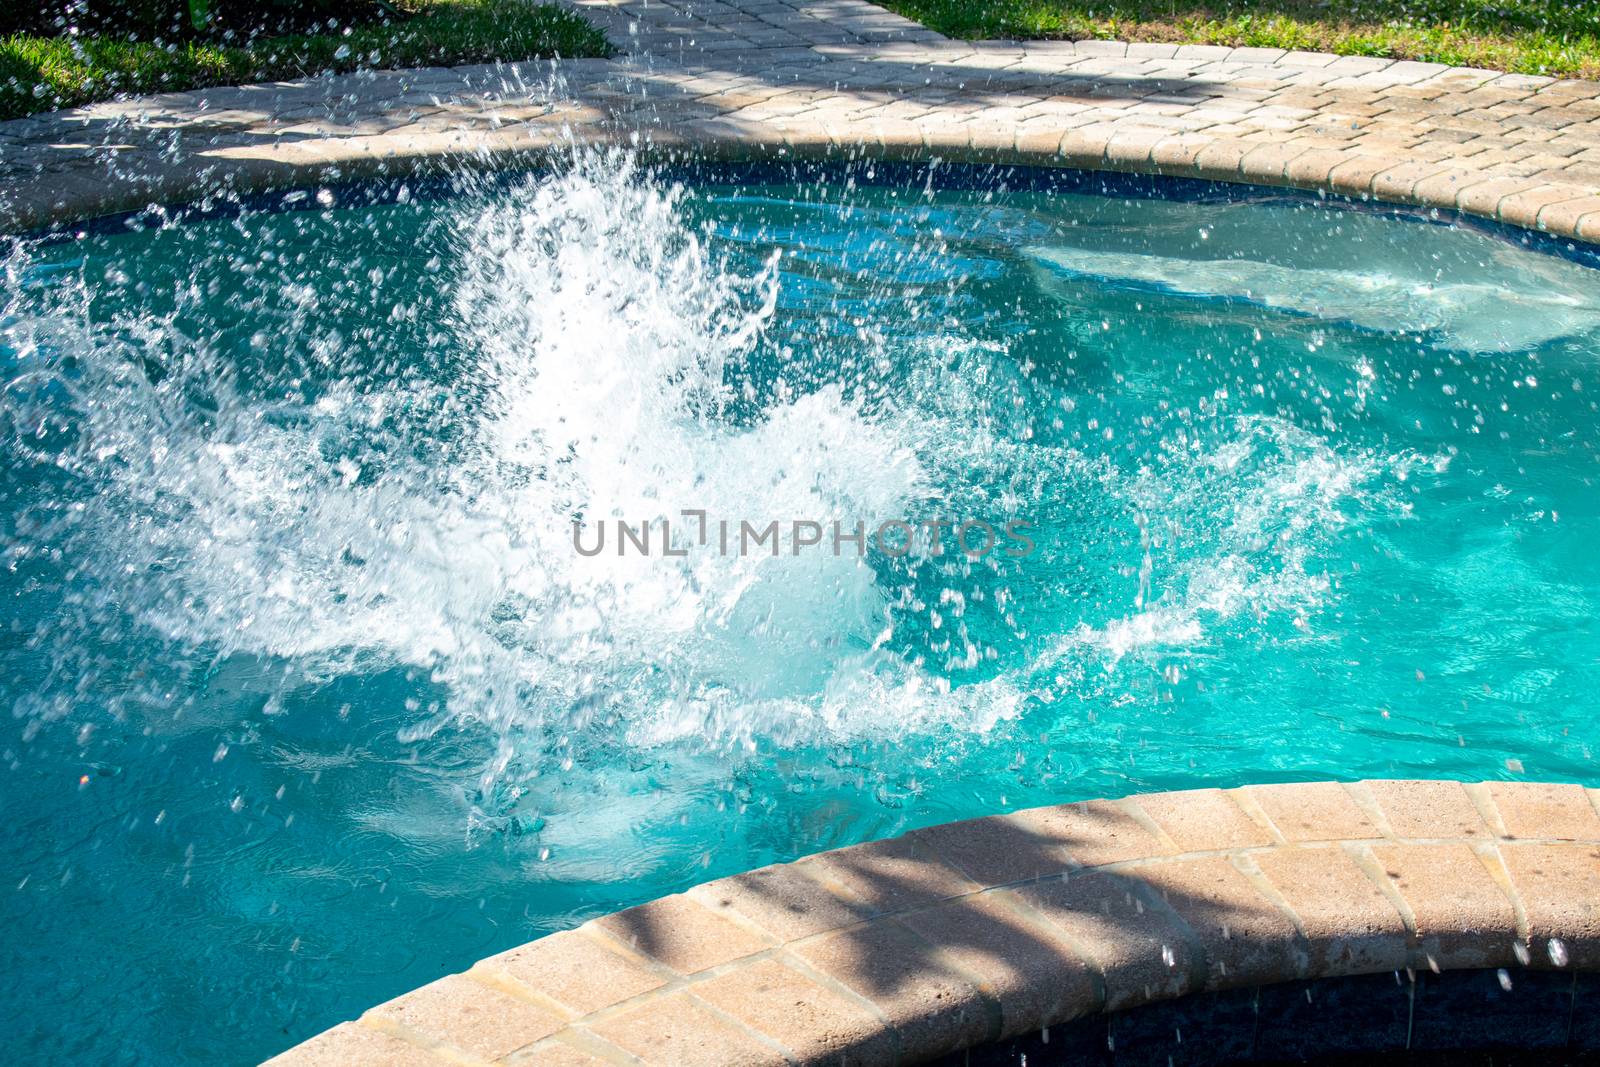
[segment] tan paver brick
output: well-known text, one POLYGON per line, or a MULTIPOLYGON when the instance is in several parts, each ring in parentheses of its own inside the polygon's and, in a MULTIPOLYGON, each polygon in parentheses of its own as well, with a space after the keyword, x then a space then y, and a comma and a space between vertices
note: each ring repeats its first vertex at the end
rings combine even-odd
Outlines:
POLYGON ((802 867, 813 877, 837 884, 865 907, 875 912, 889 912, 922 905, 976 891, 981 887, 945 861, 922 837, 908 836, 834 850, 800 862, 802 867))
POLYGON ((482 966, 502 972, 555 1001, 576 1015, 586 1014, 663 986, 665 980, 641 965, 605 947, 596 940, 577 932, 560 932, 484 960, 482 966))
POLYGON ((1216 788, 1140 795, 1135 802, 1183 851, 1207 851, 1269 845, 1273 840, 1271 834, 1247 816, 1228 794, 1216 788))
POLYGON ((1200 150, 1194 158, 1194 168, 1197 176, 1217 180, 1240 180, 1240 163, 1251 146, 1239 141, 1219 141, 1200 150))
POLYGON ((589 925, 682 974, 690 974, 758 952, 774 944, 689 898, 679 895, 664 898, 591 921, 589 925))
POLYGON ((1011 891, 1060 929, 1089 957, 1104 978, 1106 1010, 1116 1010, 1187 993, 1202 985, 1200 949, 1186 929, 1151 906, 1148 889, 1139 878, 1107 873, 1089 873, 1011 891))
POLYGON ((714 911, 726 909, 763 929, 776 941, 781 943, 850 925, 867 917, 873 912, 859 902, 845 899, 792 864, 778 864, 693 887, 687 895, 714 911))
POLYGON ((928 1057, 992 1036, 998 1029, 996 1014, 975 987, 937 961, 935 948, 907 928, 891 922, 874 922, 856 930, 825 935, 794 946, 791 953, 872 1003, 895 1029, 906 1057, 928 1057))
POLYGON ((682 992, 649 1001, 630 1011, 588 1023, 587 1029, 651 1067, 704 1067, 710 1063, 723 1067, 787 1067, 789 1061, 777 1047, 733 1023, 726 1021, 682 992))
POLYGON ((1205 954, 1208 988, 1219 989, 1289 980, 1298 976, 1307 948, 1291 919, 1257 889, 1243 873, 1224 857, 1162 862, 1139 868, 1138 874, 1194 932, 1205 954))
POLYGON ((778 960, 768 959, 695 985, 692 994, 756 1032, 767 1036, 806 1062, 842 1061, 851 1063, 892 1062, 896 1053, 893 1036, 884 1030, 877 1015, 864 1005, 823 986, 778 960))
POLYGON ((1561 965, 1588 968, 1600 967, 1600 848, 1589 845, 1529 845, 1505 844, 1499 849, 1526 918, 1529 937, 1535 942, 1533 962, 1547 966, 1565 959, 1561 965), (1552 949, 1550 938, 1560 937, 1561 949, 1552 949))
POLYGON ((1375 780, 1359 783, 1370 793, 1391 829, 1399 838, 1449 838, 1486 839, 1492 835, 1465 789, 1457 782, 1430 780, 1375 780))
POLYGON ((1353 158, 1332 168, 1327 179, 1332 190, 1345 195, 1362 196, 1370 194, 1375 176, 1393 168, 1394 162, 1391 157, 1359 154, 1353 158))
POLYGON ((451 1062, 400 1039, 354 1023, 343 1023, 308 1040, 267 1061, 262 1067, 348 1067, 352 1064, 383 1064, 389 1067, 444 1067, 451 1062))
POLYGON ((1083 866, 1096 866, 1127 860, 1170 854, 1173 849, 1151 833, 1126 811, 1110 801, 1091 801, 1025 810, 1015 813, 1010 819, 1032 835, 1041 854, 1060 854, 1083 866))
POLYGON ((1500 219, 1500 206, 1508 198, 1519 192, 1524 192, 1537 187, 1539 183, 1524 177, 1495 179, 1479 182, 1463 187, 1457 198, 1457 203, 1462 209, 1490 218, 1500 219))
POLYGON ((615 1061, 591 1054, 558 1039, 550 1039, 513 1054, 502 1061, 514 1067, 614 1067, 615 1061))
POLYGON ((1283 171, 1284 179, 1294 185, 1320 185, 1325 184, 1334 168, 1348 161, 1350 157, 1347 151, 1339 149, 1323 148, 1305 152, 1290 160, 1283 171))
MULTIPOLYGON (((1413 203, 1413 192, 1422 181, 1435 177, 1447 169, 1435 163, 1397 161, 1397 165, 1375 175, 1370 185, 1371 193, 1379 199, 1400 203, 1413 203)), ((1453 207, 1455 200, 1454 182, 1449 183, 1447 204, 1453 207)))
POLYGON ((1060 841, 1010 816, 992 816, 915 830, 906 836, 926 842, 929 847, 979 885, 986 887, 1030 880, 1060 873, 1071 865, 1071 859, 1060 841))
POLYGON ((1504 966, 1514 961, 1516 917, 1511 901, 1470 846, 1463 844, 1407 844, 1374 846, 1372 852, 1414 917, 1415 931, 1427 961, 1441 969, 1504 966))
POLYGON ((1254 861, 1297 918, 1311 946, 1311 973, 1322 975, 1354 974, 1402 967, 1407 959, 1408 932, 1398 911, 1341 846, 1309 848, 1282 848, 1251 855, 1254 861))
POLYGON ((562 1016, 461 975, 451 975, 370 1010, 365 1017, 377 1023, 396 1023, 415 1032, 489 1059, 499 1058, 556 1032, 567 1022, 562 1016))
POLYGON ((1241 792, 1258 806, 1287 841, 1316 841, 1371 838, 1381 836, 1378 829, 1341 784, 1334 783, 1249 786, 1241 792))
POLYGON ((1097 980, 1089 964, 1059 935, 1041 923, 1029 922, 1016 910, 987 894, 901 915, 898 921, 940 949, 940 957, 980 984, 980 989, 999 1004, 1002 1018, 1001 1035, 1010 1036, 1037 1029, 1091 1012, 1101 1005, 1097 980))
POLYGON ((1483 787, 1493 801, 1507 833, 1513 838, 1533 838, 1600 841, 1600 818, 1581 785, 1540 783, 1491 782, 1483 787))

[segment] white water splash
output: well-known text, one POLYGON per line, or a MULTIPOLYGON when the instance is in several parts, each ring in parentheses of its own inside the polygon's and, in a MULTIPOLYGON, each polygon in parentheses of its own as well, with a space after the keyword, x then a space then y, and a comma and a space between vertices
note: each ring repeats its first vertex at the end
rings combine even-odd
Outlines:
POLYGON ((1130 481, 1113 474, 1106 489, 1121 496, 1149 526, 1145 574, 1159 570, 1159 580, 1146 580, 1135 611, 1097 626, 1081 625, 1056 648, 1054 655, 1074 655, 1084 647, 1100 650, 1109 666, 1134 653, 1196 647, 1236 619, 1290 618, 1302 630, 1330 592, 1330 578, 1314 563, 1363 509, 1376 508, 1395 516, 1406 514, 1406 506, 1389 497, 1391 487, 1425 462, 1419 457, 1336 451, 1319 437, 1277 418, 1253 416, 1234 419, 1231 435, 1219 445, 1188 438, 1130 481))
MULTIPOLYGON (((948 331, 920 343, 897 402, 868 406, 840 380, 756 397, 734 392, 747 362, 783 358, 773 338, 776 266, 740 277, 681 221, 680 199, 611 156, 452 207, 450 253, 435 276, 448 287, 450 371, 437 381, 368 367, 338 376, 310 400, 265 398, 239 384, 238 353, 177 330, 177 315, 121 314, 98 328, 83 313, 92 283, 59 286, 51 313, 8 312, 6 341, 23 364, 68 352, 52 382, 72 394, 73 433, 42 458, 92 486, 18 551, 67 545, 103 600, 201 658, 243 655, 292 664, 297 677, 326 678, 398 663, 420 669, 449 694, 441 708, 414 709, 407 742, 465 724, 485 725, 499 743, 483 774, 486 787, 521 774, 528 753, 553 746, 688 743, 711 751, 896 739, 945 728, 982 733, 1024 711, 1038 673, 1202 638, 1209 626, 1245 615, 1312 611, 1327 583, 1305 560, 1325 546, 1391 461, 1337 455, 1322 440, 1271 418, 1240 424, 1234 441, 1181 455, 1131 481, 1105 462, 995 429, 1021 394, 998 389, 1004 349, 948 331), (1096 503, 1071 535, 1093 540, 1142 513, 1157 525, 1176 565, 1153 600, 1072 629, 1050 651, 957 683, 982 657, 962 625, 967 576, 953 572, 939 602, 919 602, 852 555, 582 557, 573 549, 571 520, 660 521, 692 508, 732 518, 866 522, 909 516, 922 504, 975 502, 1008 516, 1077 494, 1096 503), (907 654, 885 638, 903 618, 944 614, 936 655, 907 654)), ((321 327, 315 292, 285 292, 282 336, 308 335, 316 358, 340 367, 352 342, 321 327)), ((208 300, 199 282, 174 297, 180 310, 208 300)))

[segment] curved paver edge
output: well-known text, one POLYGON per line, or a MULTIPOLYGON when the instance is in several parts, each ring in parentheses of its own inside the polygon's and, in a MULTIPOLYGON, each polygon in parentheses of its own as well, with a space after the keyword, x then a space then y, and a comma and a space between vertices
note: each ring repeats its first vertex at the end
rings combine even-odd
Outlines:
POLYGON ((1048 807, 941 825, 713 881, 512 949, 373 1009, 268 1061, 276 1067, 372 1063, 695 1064, 906 1064, 1086 1016, 1198 992, 1403 969, 1554 968, 1600 971, 1600 791, 1561 784, 1412 780, 1272 785, 1153 794, 1048 807))
POLYGON ((644 161, 924 161, 1032 166, 1195 179, 1253 186, 1277 187, 1401 206, 1452 212, 1600 246, 1600 193, 1588 186, 1482 173, 1470 167, 1213 136, 1146 138, 1101 130, 1008 131, 924 126, 913 129, 732 130, 692 121, 670 128, 653 119, 643 128, 612 122, 550 136, 517 129, 504 136, 484 133, 467 145, 459 134, 410 137, 397 144, 384 137, 347 138, 318 143, 315 159, 297 159, 289 152, 185 166, 152 167, 114 181, 75 176, 0 200, 0 233, 34 231, 147 208, 356 180, 542 164, 584 147, 628 146, 644 161))
POLYGON ((1463 213, 1565 238, 1600 243, 1600 84, 1430 64, 1252 48, 1085 42, 954 42, 862 0, 718 0, 714 3, 571 0, 625 49, 620 58, 378 72, 146 97, 0 123, 0 231, 18 232, 168 202, 447 167, 488 166, 590 144, 627 145, 653 157, 929 158, 1133 172, 1275 186, 1463 213))

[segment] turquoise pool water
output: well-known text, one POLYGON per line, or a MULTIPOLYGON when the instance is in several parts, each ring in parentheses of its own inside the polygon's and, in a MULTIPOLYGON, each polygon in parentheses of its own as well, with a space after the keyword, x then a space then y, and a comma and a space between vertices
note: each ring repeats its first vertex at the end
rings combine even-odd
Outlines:
POLYGON ((1493 233, 1248 190, 978 170, 703 171, 686 184, 591 158, 554 175, 434 189, 324 190, 213 218, 130 224, 7 252, 0 303, 0 491, 4 528, 0 631, 1 887, 0 991, 14 1060, 247 1063, 490 952, 706 878, 939 821, 1066 799, 1200 785, 1367 775, 1593 780, 1600 694, 1600 271, 1493 233), (795 549, 793 523, 1018 523, 1034 551, 967 557, 948 540, 795 549), (573 542, 617 520, 676 523, 677 556, 578 552, 573 542), (779 556, 696 543, 683 512, 783 529, 779 556))

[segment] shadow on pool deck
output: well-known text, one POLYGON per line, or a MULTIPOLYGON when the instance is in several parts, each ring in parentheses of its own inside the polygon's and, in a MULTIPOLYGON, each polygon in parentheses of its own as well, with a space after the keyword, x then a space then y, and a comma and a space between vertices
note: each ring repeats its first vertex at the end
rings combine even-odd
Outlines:
MULTIPOLYGON (((880 1011, 901 1037, 903 1055, 926 1056, 1030 1032, 1104 1010, 1120 1010, 1196 992, 1246 989, 1304 977, 1393 971, 1406 962, 1408 935, 1402 916, 1391 907, 1334 933, 1306 932, 1279 902, 1267 879, 1219 854, 1141 865, 1136 861, 1176 851, 1125 811, 1107 802, 1091 802, 939 826, 715 882, 692 891, 689 897, 766 931, 775 958, 812 976, 835 980, 880 1011), (1103 871, 1077 868, 1074 863, 1135 863, 1103 871)), ((683 961, 686 938, 716 937, 710 930, 686 933, 684 910, 655 903, 608 916, 596 924, 619 941, 655 959, 683 961)), ((1507 936, 1501 956, 1513 952, 1507 936)))

